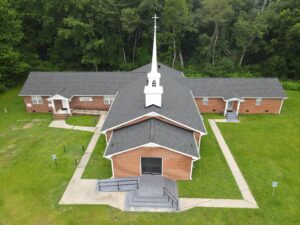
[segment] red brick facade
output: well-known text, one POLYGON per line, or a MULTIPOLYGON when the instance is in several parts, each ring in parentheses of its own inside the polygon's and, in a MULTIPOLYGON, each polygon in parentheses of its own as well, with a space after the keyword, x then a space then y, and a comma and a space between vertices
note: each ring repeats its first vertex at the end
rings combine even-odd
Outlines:
POLYGON ((162 175, 168 178, 175 180, 189 180, 191 172, 192 166, 192 158, 169 150, 159 147, 142 147, 137 149, 118 154, 112 157, 114 177, 118 178, 122 177, 139 176, 141 175, 141 157, 153 157, 162 158, 162 175))
MULTIPOLYGON (((272 98, 263 98, 260 106, 256 106, 256 98, 245 98, 243 102, 240 103, 239 115, 240 114, 248 114, 267 113, 274 114, 279 113, 282 101, 282 99, 272 98)), ((207 105, 203 104, 203 98, 195 98, 196 103, 198 108, 201 113, 224 113, 226 102, 221 98, 210 98, 208 99, 208 103, 207 105)), ((233 110, 237 112, 238 101, 233 101, 233 110)))
MULTIPOLYGON (((241 102, 240 107, 239 113, 242 114, 268 113, 279 113, 282 101, 282 99, 272 98, 263 98, 260 106, 256 106, 256 98, 246 98, 244 102, 241 102)), ((110 106, 105 104, 104 103, 104 96, 93 96, 93 101, 89 102, 79 101, 79 97, 74 96, 69 104, 71 109, 99 110, 108 111, 110 106)), ((226 102, 221 98, 209 98, 207 105, 203 104, 203 98, 196 97, 195 101, 198 108, 201 113, 224 113, 226 102)), ((28 112, 52 112, 52 108, 47 100, 50 96, 42 96, 43 100, 43 104, 32 104, 31 95, 23 97, 27 113, 28 112)), ((139 119, 133 121, 125 125, 126 126, 137 123, 150 118, 146 116, 139 119)), ((156 117, 156 118, 171 124, 182 127, 176 123, 162 117, 156 117)), ((55 100, 54 102, 56 110, 63 108, 60 100, 55 100)), ((237 108, 237 101, 233 101, 233 108, 236 112, 237 108)))
POLYGON ((51 106, 49 107, 47 99, 50 97, 48 96, 42 96, 43 102, 43 104, 33 104, 31 98, 31 96, 27 96, 23 97, 25 105, 26 111, 29 112, 52 112, 52 108, 51 106))
POLYGON ((270 113, 275 114, 279 113, 282 102, 282 99, 265 99, 263 98, 260 106, 256 106, 256 98, 247 98, 246 97, 245 102, 241 102, 240 107, 239 113, 242 114, 249 114, 266 113, 270 113))
POLYGON ((223 98, 210 98, 208 99, 208 103, 207 105, 203 104, 203 98, 195 98, 196 103, 200 112, 203 113, 224 113, 225 105, 226 104, 223 98))
MULTIPOLYGON (((75 96, 74 96, 69 104, 71 109, 76 109, 95 110, 99 110, 106 111, 109 109, 110 105, 108 105, 104 104, 104 97, 102 96, 93 96, 93 101, 89 102, 81 101, 79 101, 79 97, 75 96)), ((31 97, 32 96, 25 96, 23 97, 27 113, 28 112, 52 112, 52 106, 48 107, 51 102, 46 101, 51 96, 42 96, 43 100, 43 104, 32 104, 31 97)), ((62 108, 62 104, 61 100, 54 100, 54 103, 56 111, 57 111, 62 108)))
POLYGON ((70 104, 70 108, 73 109, 93 110, 97 110, 108 111, 110 105, 108 105, 104 104, 104 97, 102 96, 92 96, 92 101, 80 101, 78 96, 74 96, 71 100, 70 104))

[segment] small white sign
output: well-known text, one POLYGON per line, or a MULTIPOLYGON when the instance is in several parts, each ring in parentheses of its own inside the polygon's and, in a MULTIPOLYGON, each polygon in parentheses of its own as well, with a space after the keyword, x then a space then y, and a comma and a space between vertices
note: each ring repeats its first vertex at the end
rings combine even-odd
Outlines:
POLYGON ((52 159, 54 160, 58 159, 57 158, 56 154, 52 154, 52 159))
POLYGON ((32 107, 32 104, 30 103, 25 104, 28 106, 26 107, 32 107))
POLYGON ((272 184, 273 189, 274 188, 278 186, 278 182, 277 181, 273 181, 272 184))

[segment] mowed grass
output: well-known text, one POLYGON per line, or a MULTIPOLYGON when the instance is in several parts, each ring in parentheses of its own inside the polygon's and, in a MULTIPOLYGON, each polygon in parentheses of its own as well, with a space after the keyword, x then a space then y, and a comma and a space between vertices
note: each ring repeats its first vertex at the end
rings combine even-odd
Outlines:
POLYGON ((112 176, 112 172, 111 161, 103 157, 106 146, 106 140, 105 135, 101 135, 94 150, 86 168, 85 169, 83 176, 83 178, 90 179, 104 179, 111 178, 112 176))
POLYGON ((83 126, 94 127, 96 126, 99 119, 99 117, 98 116, 80 115, 76 115, 69 117, 66 121, 67 124, 78 126, 83 126))
MULTIPOLYGON (((143 213, 125 212, 106 206, 80 205, 63 206, 58 203, 75 169, 74 160, 82 155, 81 146, 88 143, 92 134, 85 132, 79 132, 50 128, 46 127, 51 120, 51 116, 46 114, 31 114, 25 113, 22 99, 17 96, 19 89, 17 88, 0 95, 0 224, 10 225, 15 224, 58 224, 76 225, 89 224, 201 224, 209 225, 234 224, 248 225, 299 224, 299 214, 300 196, 299 192, 300 180, 298 175, 300 168, 299 136, 300 136, 299 114, 300 106, 300 92, 288 92, 290 98, 285 103, 282 115, 278 116, 265 115, 259 116, 241 116, 241 124, 219 124, 227 142, 259 205, 259 209, 196 208, 182 213, 143 213), (273 198, 272 196, 271 181, 275 179, 280 183, 273 198), (58 167, 55 166, 51 158, 52 153, 58 155, 58 167), (5 104, 9 113, 4 115, 3 109, 5 104), (63 152, 62 146, 63 142, 67 148, 67 153, 63 152)), ((195 167, 193 179, 205 179, 197 176, 205 176, 196 170, 204 164, 215 166, 204 161, 215 160, 212 154, 217 151, 206 149, 215 146, 209 140, 213 141, 213 135, 210 131, 207 136, 203 137, 201 150, 202 158, 195 167)), ((221 155, 217 156, 217 161, 225 162, 221 155)), ((206 189, 216 189, 209 184, 206 189)), ((218 182, 208 182, 218 186, 218 182)), ((227 190, 222 190, 226 198, 226 194, 227 190)), ((209 192, 215 194, 215 191, 208 191, 209 192)), ((228 170, 224 166, 223 170, 228 170)))

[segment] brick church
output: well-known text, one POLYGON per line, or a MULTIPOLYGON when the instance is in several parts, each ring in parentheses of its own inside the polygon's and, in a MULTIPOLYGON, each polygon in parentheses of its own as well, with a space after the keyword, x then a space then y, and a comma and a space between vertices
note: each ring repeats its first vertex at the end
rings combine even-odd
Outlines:
POLYGON ((26 111, 32 113, 39 112, 52 113, 55 119, 64 119, 75 114, 103 111, 108 111, 101 132, 106 135, 107 145, 104 157, 111 161, 114 178, 139 176, 143 174, 161 175, 174 180, 187 180, 192 179, 193 163, 200 158, 200 149, 201 138, 207 134, 201 113, 217 113, 225 116, 232 115, 237 118, 239 114, 251 114, 255 113, 270 114, 279 114, 286 96, 280 83, 277 78, 186 78, 183 73, 179 71, 157 62, 156 41, 156 25, 155 23, 153 50, 151 63, 129 72, 31 72, 20 93, 24 100, 26 111))

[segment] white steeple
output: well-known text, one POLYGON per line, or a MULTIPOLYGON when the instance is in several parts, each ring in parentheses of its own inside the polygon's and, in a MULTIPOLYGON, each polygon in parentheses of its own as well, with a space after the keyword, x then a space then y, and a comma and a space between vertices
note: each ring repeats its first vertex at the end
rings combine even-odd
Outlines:
POLYGON ((161 107, 163 88, 160 84, 160 80, 161 76, 159 72, 158 74, 157 67, 157 59, 156 38, 156 27, 157 29, 156 23, 156 19, 158 19, 158 18, 155 13, 154 20, 154 35, 153 46, 152 59, 151 70, 147 75, 148 79, 148 83, 145 87, 144 89, 145 99, 145 106, 147 107, 153 105, 157 105, 155 106, 161 107))

